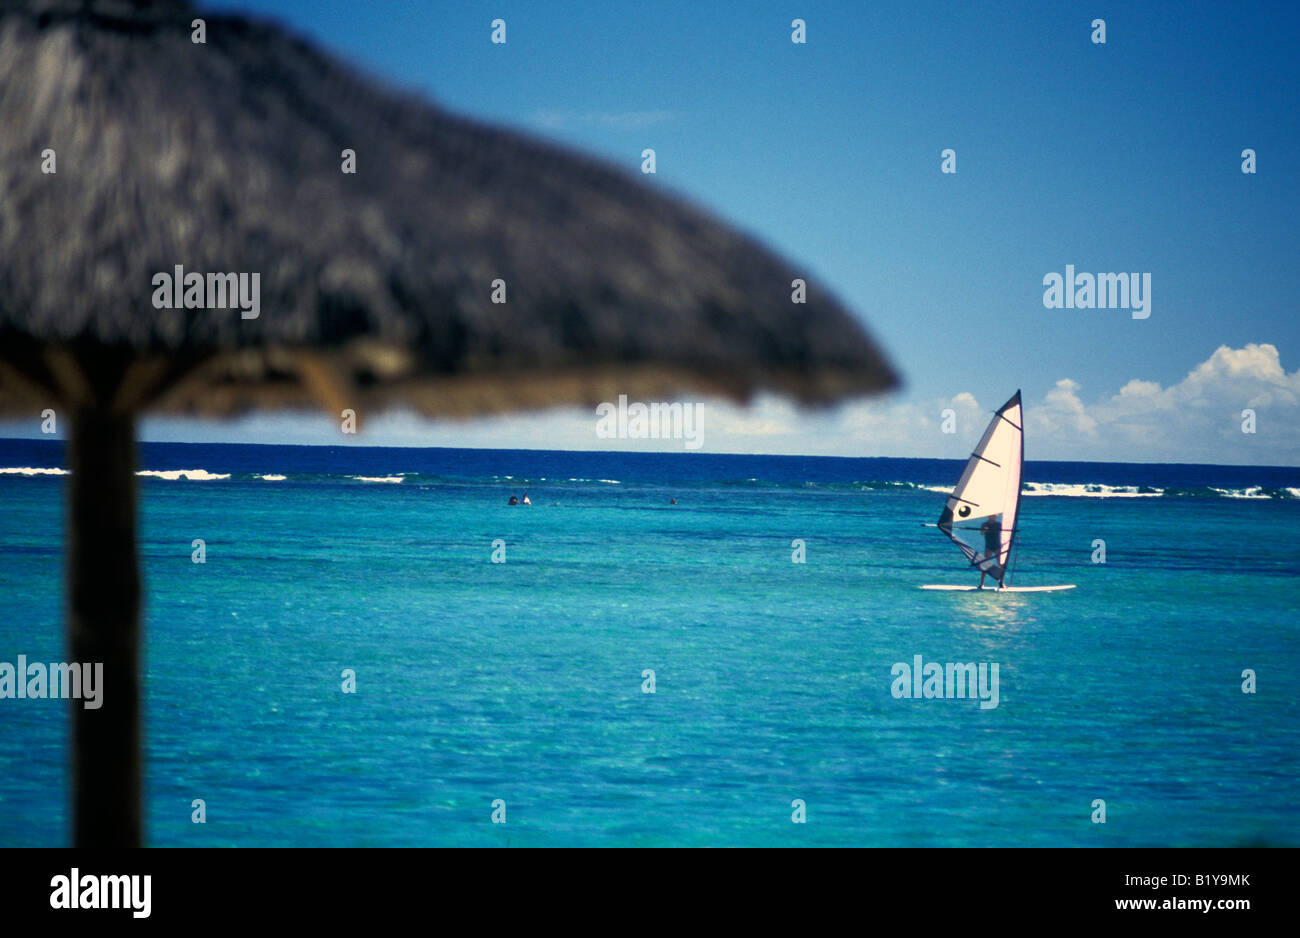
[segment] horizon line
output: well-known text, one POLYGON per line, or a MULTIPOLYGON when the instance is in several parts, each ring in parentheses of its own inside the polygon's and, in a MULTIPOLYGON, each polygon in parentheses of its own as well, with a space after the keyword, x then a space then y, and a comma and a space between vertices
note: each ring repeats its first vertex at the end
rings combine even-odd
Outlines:
MULTIPOLYGON (((801 459, 866 460, 901 459, 946 461, 961 463, 970 457, 892 456, 850 456, 813 454, 706 452, 686 450, 605 450, 522 447, 481 447, 404 444, 316 443, 261 443, 216 441, 138 440, 137 445, 145 443, 187 446, 216 446, 377 449, 452 450, 484 452, 579 453, 606 455, 664 455, 750 457, 801 459)), ((1069 463, 1091 465, 1154 466, 1195 466, 1213 468, 1300 469, 1300 464, 1286 465, 1248 463, 1212 463, 1177 461, 1153 462, 1135 462, 1114 460, 1045 459, 1024 459, 1025 463, 1069 463)), ((50 434, 37 437, 0 437, 0 445, 11 442, 67 442, 62 436, 50 434)))

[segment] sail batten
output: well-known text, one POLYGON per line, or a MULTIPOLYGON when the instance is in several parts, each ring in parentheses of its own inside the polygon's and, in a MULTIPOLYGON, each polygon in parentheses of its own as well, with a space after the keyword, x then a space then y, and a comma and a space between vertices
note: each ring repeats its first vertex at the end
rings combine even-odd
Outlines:
POLYGON ((1021 396, 1018 392, 997 411, 971 455, 956 486, 945 504, 938 526, 963 552, 971 566, 1000 582, 1005 577, 1014 544, 1020 503, 1023 456, 1023 422, 1021 396), (967 538, 955 532, 971 530, 977 532, 975 537, 967 538))

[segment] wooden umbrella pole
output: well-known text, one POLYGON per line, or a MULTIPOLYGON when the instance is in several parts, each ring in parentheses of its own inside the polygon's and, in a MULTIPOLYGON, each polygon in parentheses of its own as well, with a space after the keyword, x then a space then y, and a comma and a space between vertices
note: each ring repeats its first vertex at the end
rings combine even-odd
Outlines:
POLYGON ((133 847, 141 845, 141 784, 139 662, 140 581, 137 561, 134 418, 99 404, 83 404, 72 415, 69 449, 68 582, 68 622, 71 662, 104 664, 98 709, 87 709, 82 700, 73 700, 72 764, 73 772, 74 845, 84 847, 133 847))

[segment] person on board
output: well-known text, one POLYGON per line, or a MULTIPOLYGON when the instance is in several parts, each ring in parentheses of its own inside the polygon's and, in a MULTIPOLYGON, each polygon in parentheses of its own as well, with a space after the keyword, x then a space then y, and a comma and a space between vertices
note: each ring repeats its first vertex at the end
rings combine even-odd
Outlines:
MULTIPOLYGON (((982 562, 992 559, 996 561, 1001 555, 1001 535, 1002 531, 1000 521, 993 517, 988 517, 979 529, 984 536, 985 546, 984 556, 981 560, 981 574, 979 588, 983 589, 986 573, 982 562)), ((1001 577, 998 581, 999 587, 1003 586, 1001 577)))
POLYGON ((519 500, 516 496, 512 494, 508 502, 508 505, 515 506, 519 504, 519 500))
POLYGON ((531 502, 527 495, 526 491, 524 491, 522 499, 522 504, 531 506, 531 502))

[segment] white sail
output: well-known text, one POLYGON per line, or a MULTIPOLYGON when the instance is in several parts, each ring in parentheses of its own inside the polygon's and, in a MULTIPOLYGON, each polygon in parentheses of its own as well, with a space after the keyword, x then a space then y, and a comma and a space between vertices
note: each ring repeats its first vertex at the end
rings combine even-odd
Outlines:
POLYGON ((998 410, 972 455, 945 506, 938 525, 961 549, 972 566, 1000 582, 1005 576, 1015 538, 1020 499, 1023 456, 1023 426, 1021 396, 1018 392, 998 410))

